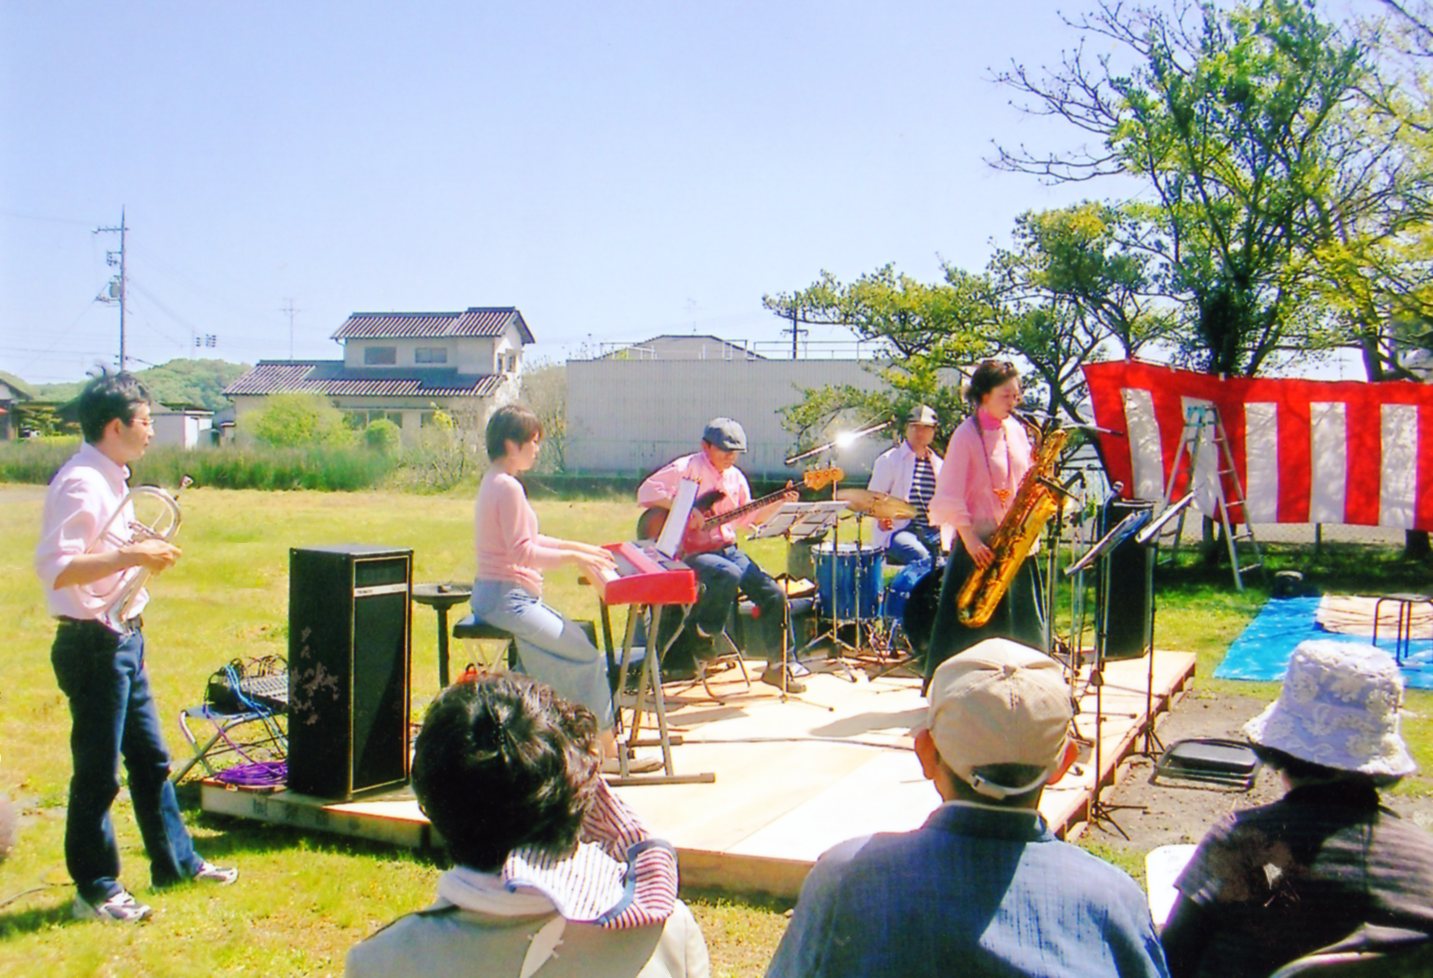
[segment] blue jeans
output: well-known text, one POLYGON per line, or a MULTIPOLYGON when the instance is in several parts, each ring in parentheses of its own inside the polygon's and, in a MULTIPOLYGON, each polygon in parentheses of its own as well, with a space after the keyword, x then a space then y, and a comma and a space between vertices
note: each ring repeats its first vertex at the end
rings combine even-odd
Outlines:
POLYGON ((516 582, 479 580, 474 583, 471 601, 472 611, 480 620, 509 632, 516 638, 520 665, 525 673, 550 686, 560 695, 587 708, 595 715, 600 730, 610 730, 614 724, 611 690, 608 680, 606 659, 582 630, 516 582))
POLYGON ((684 561, 695 570, 703 590, 690 619, 704 632, 712 636, 723 630, 740 588, 759 610, 755 626, 761 633, 758 638, 764 648, 780 648, 780 632, 784 616, 785 594, 779 585, 758 565, 732 544, 719 550, 688 556, 684 561))
POLYGON ((144 664, 144 638, 138 629, 121 637, 98 622, 63 621, 57 631, 50 658, 60 687, 68 699, 72 719, 71 746, 73 769, 66 820, 65 852, 67 868, 82 898, 95 904, 118 892, 120 863, 110 810, 119 789, 118 764, 123 756, 135 815, 151 866, 151 882, 157 887, 190 879, 203 865, 180 814, 173 786, 168 780, 170 759, 162 739, 159 720, 144 664))
POLYGON ((938 528, 925 528, 918 530, 908 527, 894 533, 888 543, 885 553, 886 563, 894 565, 906 565, 933 558, 940 555, 940 532, 938 528))

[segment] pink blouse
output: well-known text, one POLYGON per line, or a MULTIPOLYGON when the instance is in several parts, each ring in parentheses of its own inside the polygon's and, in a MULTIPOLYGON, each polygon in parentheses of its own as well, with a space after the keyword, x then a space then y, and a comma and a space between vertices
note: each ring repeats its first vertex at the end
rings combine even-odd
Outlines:
POLYGON ((1032 448, 1024 426, 1013 418, 1007 418, 992 429, 983 429, 975 414, 959 425, 950 440, 929 508, 930 522, 951 525, 957 530, 971 526, 982 541, 987 540, 1000 524, 1021 481, 1032 464, 1032 448), (1009 490, 1004 502, 997 495, 995 489, 1009 490))
POLYGON ((564 562, 566 552, 554 546, 556 540, 538 533, 538 520, 527 499, 524 488, 517 479, 494 466, 485 475, 480 485, 475 507, 476 580, 515 581, 537 597, 541 595, 543 582, 542 569, 554 567, 564 562))

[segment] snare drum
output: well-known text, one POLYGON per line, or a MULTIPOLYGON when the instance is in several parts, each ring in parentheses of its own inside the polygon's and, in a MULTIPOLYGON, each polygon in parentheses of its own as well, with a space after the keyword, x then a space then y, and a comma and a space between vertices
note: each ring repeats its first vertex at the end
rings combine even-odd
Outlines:
POLYGON ((884 569, 884 550, 850 543, 841 543, 833 564, 832 544, 826 543, 813 547, 814 572, 823 616, 841 619, 870 619, 878 615, 884 569))

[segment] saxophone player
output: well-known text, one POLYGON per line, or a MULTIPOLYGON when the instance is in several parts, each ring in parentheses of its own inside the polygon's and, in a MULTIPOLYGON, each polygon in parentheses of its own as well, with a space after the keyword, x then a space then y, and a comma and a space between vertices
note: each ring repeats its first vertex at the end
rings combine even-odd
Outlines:
POLYGON ((1023 478, 1032 466, 1032 447, 1025 426, 1013 415, 1022 398, 1018 371, 1010 361, 986 359, 976 367, 965 394, 972 412, 953 432, 929 507, 931 522, 954 527, 956 537, 944 577, 925 667, 927 682, 939 663, 990 636, 1011 638, 1037 648, 1042 647, 1042 631, 1034 572, 1027 562, 1020 567, 990 621, 980 628, 970 628, 959 623, 955 596, 973 569, 987 567, 997 556, 986 543, 1007 514, 1023 478))

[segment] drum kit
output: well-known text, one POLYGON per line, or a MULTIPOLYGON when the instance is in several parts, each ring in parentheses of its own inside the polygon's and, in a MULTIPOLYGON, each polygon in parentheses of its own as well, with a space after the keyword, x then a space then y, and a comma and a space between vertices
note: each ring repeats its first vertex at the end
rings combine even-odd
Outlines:
POLYGON ((811 546, 812 571, 822 618, 828 626, 808 646, 829 637, 833 646, 858 659, 869 652, 884 660, 905 660, 909 654, 921 654, 933 622, 941 572, 931 559, 905 565, 887 585, 885 581, 884 550, 864 544, 861 523, 866 518, 881 520, 905 520, 917 515, 913 504, 884 492, 852 488, 836 490, 834 497, 857 521, 855 542, 839 541, 839 522, 833 522, 834 531, 830 539, 811 546), (912 604, 912 595, 918 595, 918 607, 912 604))

